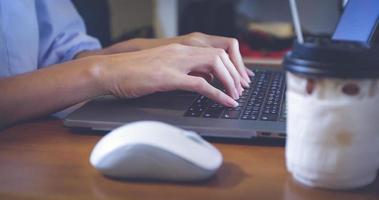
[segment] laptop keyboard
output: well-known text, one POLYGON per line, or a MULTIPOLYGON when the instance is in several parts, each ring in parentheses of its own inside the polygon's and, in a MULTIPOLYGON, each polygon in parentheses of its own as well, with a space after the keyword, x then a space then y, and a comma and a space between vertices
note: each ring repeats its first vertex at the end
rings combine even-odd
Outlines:
POLYGON ((276 121, 285 121, 286 117, 285 94, 284 96, 285 88, 285 77, 283 73, 265 70, 254 70, 255 76, 250 78, 252 81, 249 88, 245 90, 238 100, 239 106, 234 108, 229 108, 215 102, 201 95, 192 103, 183 116, 189 117, 212 118, 251 120, 276 121))

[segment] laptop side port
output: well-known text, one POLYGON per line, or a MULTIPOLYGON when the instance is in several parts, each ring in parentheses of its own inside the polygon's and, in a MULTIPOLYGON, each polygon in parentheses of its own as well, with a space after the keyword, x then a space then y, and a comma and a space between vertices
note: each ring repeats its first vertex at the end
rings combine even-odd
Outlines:
POLYGON ((257 135, 260 137, 271 137, 272 135, 272 133, 268 132, 257 132, 257 135))
POLYGON ((284 139, 286 138, 286 134, 284 133, 277 133, 273 132, 275 133, 267 132, 257 132, 257 136, 259 137, 266 138, 279 138, 284 139))

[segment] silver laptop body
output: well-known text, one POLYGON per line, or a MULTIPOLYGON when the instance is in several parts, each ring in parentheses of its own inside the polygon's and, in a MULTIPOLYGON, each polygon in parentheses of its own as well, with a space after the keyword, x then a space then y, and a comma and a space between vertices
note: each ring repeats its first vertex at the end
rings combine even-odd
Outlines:
MULTIPOLYGON (((233 119, 220 117, 216 118, 207 118, 204 113, 196 117, 188 116, 189 108, 198 100, 200 95, 192 92, 175 91, 173 92, 158 93, 134 99, 118 99, 112 96, 102 96, 91 101, 68 116, 64 121, 65 126, 75 128, 86 128, 94 130, 109 131, 126 123, 143 120, 152 120, 161 121, 187 129, 195 131, 203 136, 230 138, 252 138, 256 137, 275 138, 285 138, 285 120, 275 120, 271 121, 258 119, 254 120, 241 120, 243 109, 238 119, 233 119)), ((277 73, 281 73, 284 77, 283 73, 278 67, 272 68, 261 68, 251 67, 255 70, 260 70, 277 73)), ((284 104, 285 92, 285 83, 280 93, 277 91, 279 97, 284 104)), ((276 112, 285 113, 285 105, 281 105, 281 109, 276 112)), ((263 115, 264 108, 259 111, 263 115)))

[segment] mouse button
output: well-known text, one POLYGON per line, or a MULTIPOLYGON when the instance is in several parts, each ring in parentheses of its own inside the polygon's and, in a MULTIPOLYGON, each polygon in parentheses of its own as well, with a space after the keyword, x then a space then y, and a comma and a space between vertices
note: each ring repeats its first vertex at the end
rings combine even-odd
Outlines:
POLYGON ((127 143, 128 138, 132 138, 133 136, 133 130, 132 132, 129 125, 123 125, 111 131, 104 136, 97 144, 100 146, 104 145, 105 146, 111 146, 114 148, 123 145, 126 141, 127 143))

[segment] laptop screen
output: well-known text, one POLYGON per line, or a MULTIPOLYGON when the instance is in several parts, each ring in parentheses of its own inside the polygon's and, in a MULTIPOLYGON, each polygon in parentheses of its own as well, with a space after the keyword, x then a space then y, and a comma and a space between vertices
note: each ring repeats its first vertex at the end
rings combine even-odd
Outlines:
POLYGON ((370 44, 376 28, 377 26, 379 14, 379 0, 349 0, 346 6, 338 24, 335 32, 332 38, 334 40, 351 41, 362 42, 368 44, 370 44))

